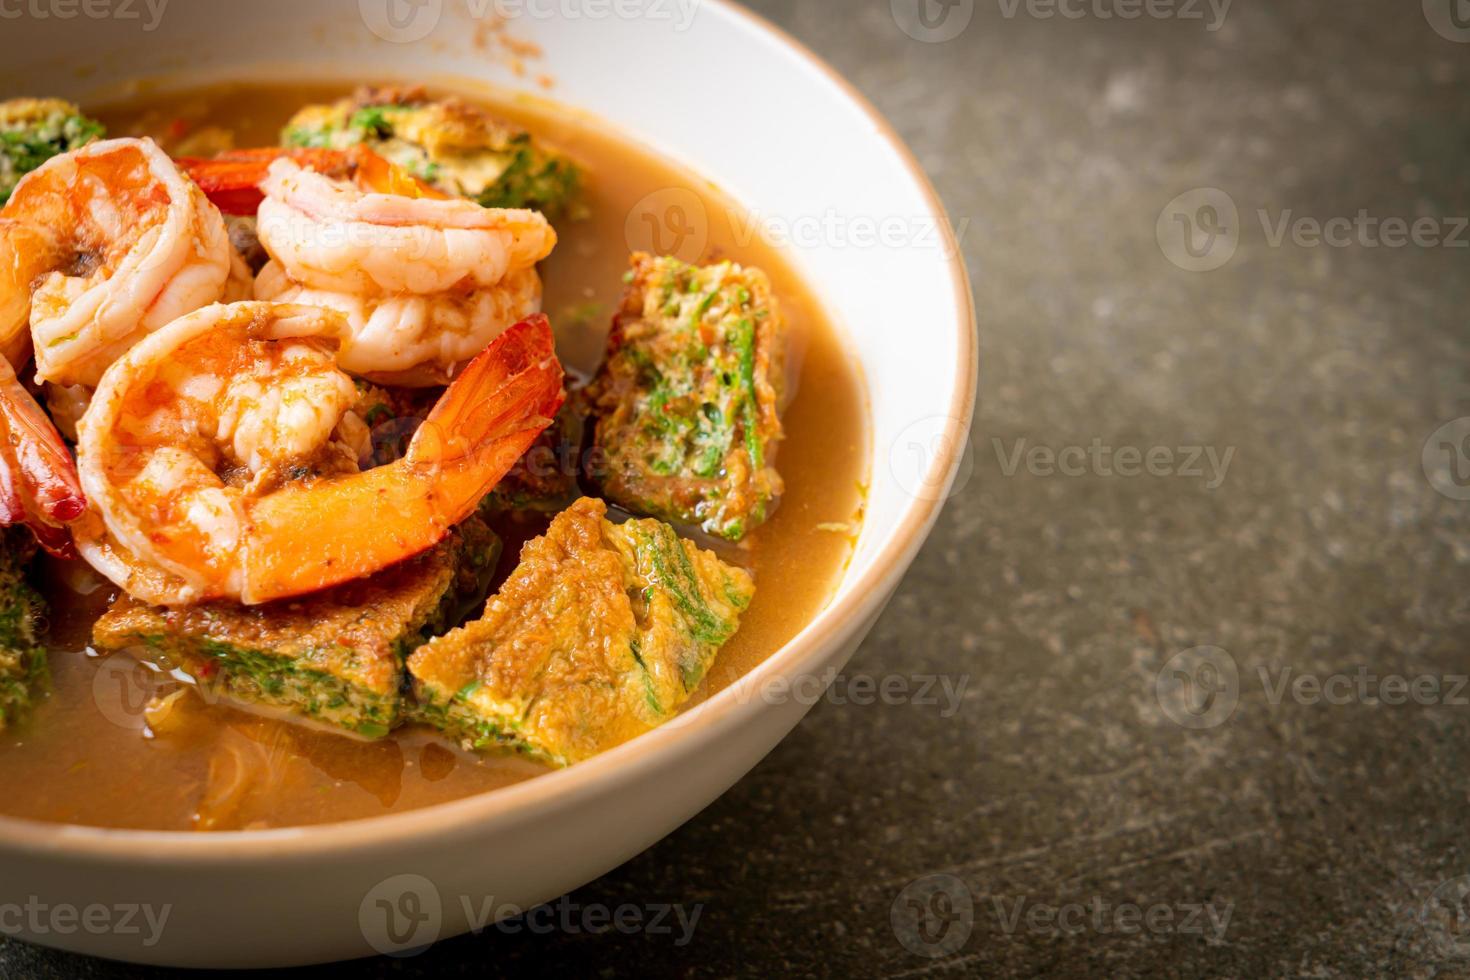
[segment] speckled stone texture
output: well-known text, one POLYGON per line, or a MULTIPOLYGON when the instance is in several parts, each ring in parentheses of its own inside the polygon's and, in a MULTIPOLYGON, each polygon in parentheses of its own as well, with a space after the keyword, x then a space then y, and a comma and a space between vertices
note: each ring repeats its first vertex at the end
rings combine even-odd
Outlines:
MULTIPOLYGON (((683 830, 573 897, 578 903, 703 905, 691 943, 672 935, 488 935, 442 943, 415 959, 344 966, 323 976, 448 977, 536 971, 539 975, 1470 976, 1466 819, 1470 782, 1470 694, 1456 678, 1470 669, 1470 499, 1470 421, 1430 438, 1443 423, 1470 416, 1470 234, 1455 217, 1470 215, 1470 46, 1438 34, 1418 3, 1236 1, 1224 16, 1189 0, 1200 18, 1101 18, 1142 4, 1072 0, 1073 19, 1024 0, 961 0, 950 15, 973 20, 947 43, 911 40, 885 0, 762 2, 755 6, 807 42, 870 95, 915 149, 962 229, 981 319, 981 403, 967 477, 894 602, 850 667, 849 677, 968 680, 959 705, 822 703, 760 767, 683 830), (1421 219, 1419 242, 1391 248, 1397 229, 1362 230, 1367 219, 1421 219), (1300 218, 1353 220, 1318 245, 1300 218), (1035 448, 1062 453, 1066 476, 1035 448), (1214 450, 1191 467, 1188 446, 1214 450)), ((9 977, 137 977, 146 973, 10 945, 0 946, 0 974, 9 977)))

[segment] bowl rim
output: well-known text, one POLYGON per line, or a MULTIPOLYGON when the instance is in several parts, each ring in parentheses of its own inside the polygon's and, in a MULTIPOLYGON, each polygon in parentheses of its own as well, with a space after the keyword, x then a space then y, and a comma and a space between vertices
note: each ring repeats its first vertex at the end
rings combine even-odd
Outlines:
POLYGON ((947 490, 924 497, 915 496, 887 541, 857 580, 842 583, 848 595, 824 607, 798 634, 731 685, 679 717, 678 722, 657 728, 583 763, 491 791, 407 811, 339 822, 253 830, 209 832, 96 827, 0 816, 0 851, 50 852, 117 865, 199 862, 227 864, 308 853, 323 855, 457 831, 473 825, 593 796, 692 747, 695 731, 739 726, 762 709, 760 698, 740 699, 740 690, 775 678, 800 676, 877 614, 899 583, 939 515, 965 451, 978 388, 978 329, 975 306, 965 261, 942 201, 911 149, 873 103, 833 67, 783 29, 733 0, 704 0, 746 30, 766 36, 833 86, 866 116, 916 184, 939 228, 955 301, 958 357, 942 446, 930 464, 922 485, 947 490))

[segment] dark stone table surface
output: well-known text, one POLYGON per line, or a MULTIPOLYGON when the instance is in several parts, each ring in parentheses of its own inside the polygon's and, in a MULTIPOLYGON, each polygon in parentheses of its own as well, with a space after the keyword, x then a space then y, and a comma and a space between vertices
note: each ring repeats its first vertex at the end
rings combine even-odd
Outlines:
MULTIPOLYGON (((693 933, 494 935, 443 942, 415 959, 343 965, 322 976, 445 977, 524 973, 552 976, 1470 976, 1470 687, 1470 229, 1470 36, 1445 3, 1218 0, 956 0, 948 10, 933 0, 926 42, 911 0, 763 0, 754 6, 815 48, 877 103, 919 154, 962 232, 979 311, 982 389, 969 466, 930 543, 837 690, 896 676, 914 693, 935 677, 964 692, 886 704, 829 698, 750 776, 668 840, 570 897, 581 905, 677 903, 700 914, 693 933)), ((0 976, 126 978, 149 972, 0 944, 0 976)))

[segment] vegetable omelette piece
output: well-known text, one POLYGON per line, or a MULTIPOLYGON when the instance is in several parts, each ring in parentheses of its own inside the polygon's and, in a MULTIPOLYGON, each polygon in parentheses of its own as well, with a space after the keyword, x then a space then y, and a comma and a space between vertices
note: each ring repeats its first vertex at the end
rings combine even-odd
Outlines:
POLYGON ((506 748, 561 767, 582 761, 667 721, 700 683, 721 646, 732 637, 755 592, 751 576, 682 539, 668 526, 650 519, 612 525, 602 501, 584 497, 553 521, 546 535, 525 545, 518 568, 488 604, 483 618, 428 642, 408 659, 422 718, 476 749, 506 748))
POLYGON ((5 204, 21 178, 53 157, 69 152, 104 136, 105 130, 101 124, 82 115, 77 105, 57 99, 18 98, 0 102, 0 205, 5 204))
POLYGON ((45 603, 26 579, 26 569, 35 551, 35 544, 29 532, 19 526, 0 530, 0 731, 15 722, 28 710, 32 699, 46 684, 46 652, 41 637, 45 603))
POLYGON ((360 143, 443 192, 474 199, 484 207, 525 208, 542 212, 553 223, 574 213, 581 173, 574 163, 538 144, 529 134, 499 120, 478 107, 455 98, 430 99, 422 87, 401 88, 363 88, 349 98, 330 104, 305 106, 289 122, 281 135, 283 146, 345 150, 360 143))
POLYGON ((252 607, 220 602, 176 609, 150 607, 124 596, 94 626, 94 644, 105 651, 142 646, 190 674, 203 687, 210 687, 235 700, 281 708, 372 738, 384 737, 402 718, 403 658, 426 638, 457 624, 486 594, 500 551, 499 539, 475 517, 437 547, 367 578, 310 596, 252 607))
POLYGON ((622 307, 614 320, 607 359, 589 391, 596 421, 594 475, 608 498, 627 509, 677 523, 696 524, 709 533, 737 542, 767 518, 784 485, 772 462, 782 431, 778 408, 784 385, 785 324, 765 273, 728 262, 696 268, 674 258, 635 254, 622 307))

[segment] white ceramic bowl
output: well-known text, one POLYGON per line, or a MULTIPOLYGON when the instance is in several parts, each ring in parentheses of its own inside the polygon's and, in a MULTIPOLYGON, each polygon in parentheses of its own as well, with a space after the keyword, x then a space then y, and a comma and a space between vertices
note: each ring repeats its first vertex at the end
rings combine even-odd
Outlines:
POLYGON ((813 675, 843 666, 881 611, 932 525, 959 463, 976 392, 975 329, 968 282, 942 207, 914 160, 875 111, 831 70, 788 37, 725 0, 379 0, 326 4, 296 0, 171 3, 154 19, 159 0, 58 2, 31 4, 51 16, 7 19, 0 30, 0 92, 98 99, 141 77, 185 82, 258 77, 274 68, 288 78, 464 77, 539 91, 485 47, 475 14, 513 13, 508 31, 545 52, 528 73, 555 77, 554 99, 591 112, 716 182, 744 205, 791 222, 837 216, 847 224, 804 241, 793 257, 844 331, 867 380, 872 411, 873 471, 866 525, 847 575, 827 610, 745 680, 665 727, 587 763, 490 794, 405 814, 321 827, 204 835, 117 831, 0 819, 0 928, 34 942, 106 957, 159 964, 220 967, 302 964, 368 955, 385 944, 415 945, 467 931, 464 900, 527 908, 572 890, 639 853, 706 806, 755 765, 799 721, 811 700, 754 696, 774 679, 813 675), (171 908, 161 935, 65 924, 42 914, 39 925, 6 909, 140 905, 171 908), (378 898, 408 913, 416 900, 426 916, 386 922, 378 898))

